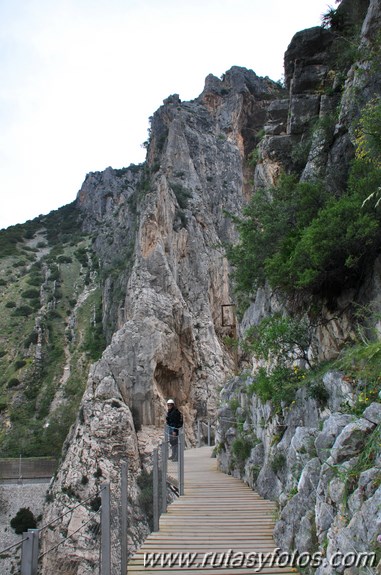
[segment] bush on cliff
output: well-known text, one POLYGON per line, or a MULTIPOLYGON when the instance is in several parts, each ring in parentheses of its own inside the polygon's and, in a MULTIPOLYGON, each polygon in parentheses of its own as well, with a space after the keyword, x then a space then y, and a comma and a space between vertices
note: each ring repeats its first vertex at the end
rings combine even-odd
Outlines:
POLYGON ((32 529, 36 528, 37 522, 32 511, 28 508, 23 507, 19 509, 15 516, 11 519, 10 524, 13 529, 14 529, 16 534, 21 534, 28 531, 28 529, 32 529))
POLYGON ((253 292, 267 281, 273 289, 291 295, 302 291, 319 295, 334 295, 344 288, 356 286, 366 270, 373 262, 381 247, 381 206, 379 202, 367 200, 380 197, 381 169, 381 102, 377 101, 367 106, 360 120, 357 136, 357 155, 351 167, 346 190, 339 196, 330 195, 321 182, 298 182, 294 176, 283 175, 274 188, 267 190, 257 190, 253 195, 241 218, 235 218, 240 237, 239 244, 228 248, 228 255, 234 267, 237 291, 242 294, 253 292))

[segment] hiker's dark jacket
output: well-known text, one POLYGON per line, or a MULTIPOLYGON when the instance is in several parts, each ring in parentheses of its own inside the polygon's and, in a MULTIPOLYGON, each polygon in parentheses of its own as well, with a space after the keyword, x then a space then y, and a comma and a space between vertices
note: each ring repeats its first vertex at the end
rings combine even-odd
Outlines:
POLYGON ((172 428, 178 429, 182 427, 183 425, 183 417, 181 413, 177 408, 173 408, 167 413, 166 420, 168 426, 172 428))

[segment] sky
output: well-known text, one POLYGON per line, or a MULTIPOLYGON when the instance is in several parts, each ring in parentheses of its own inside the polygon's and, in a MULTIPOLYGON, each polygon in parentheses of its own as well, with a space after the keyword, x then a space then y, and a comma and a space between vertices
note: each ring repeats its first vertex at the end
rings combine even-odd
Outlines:
POLYGON ((283 55, 294 34, 300 30, 320 24, 322 16, 335 1, 323 0, 0 0, 0 229, 46 214, 74 200, 88 172, 103 171, 108 166, 119 168, 144 161, 146 151, 141 145, 147 139, 148 119, 170 94, 178 93, 183 101, 194 99, 202 92, 205 78, 210 72, 218 77, 234 65, 250 68, 260 75, 279 81, 283 75, 283 55))

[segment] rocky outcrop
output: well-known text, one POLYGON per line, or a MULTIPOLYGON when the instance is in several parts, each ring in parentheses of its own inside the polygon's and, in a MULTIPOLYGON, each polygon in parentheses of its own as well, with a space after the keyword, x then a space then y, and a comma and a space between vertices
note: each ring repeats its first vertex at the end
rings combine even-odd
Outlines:
MULTIPOLYGON (((339 40, 332 31, 316 28, 296 34, 285 55, 286 89, 243 68, 233 67, 221 79, 208 75, 202 94, 191 102, 182 102, 177 94, 169 96, 152 118, 145 164, 88 175, 77 199, 86 231, 94 233, 93 246, 99 258, 103 290, 103 318, 109 343, 100 360, 92 366, 78 420, 73 428, 51 494, 55 502, 47 506, 46 519, 57 517, 74 501, 96 498, 102 480, 111 482, 114 502, 118 500, 119 463, 128 454, 133 524, 129 548, 137 547, 149 528, 137 504, 139 489, 135 480, 149 460, 149 449, 159 441, 164 421, 165 398, 174 396, 184 415, 187 445, 195 444, 195 419, 217 416, 218 388, 237 367, 237 355, 225 344, 236 335, 236 317, 225 323, 221 306, 234 304, 224 243, 236 241, 236 231, 230 214, 238 216, 254 188, 271 187, 282 171, 296 173, 303 179, 322 179, 332 194, 344 189, 353 148, 349 125, 359 111, 350 96, 354 88, 362 90, 364 104, 378 88, 378 81, 350 66, 340 75, 331 51, 339 40)), ((248 393, 252 376, 232 381, 222 394, 226 402, 218 415, 221 423, 219 447, 221 467, 254 485, 264 496, 279 500, 280 514, 276 534, 280 546, 301 551, 323 548, 328 558, 335 548, 344 549, 347 541, 356 540, 356 550, 374 542, 376 528, 368 524, 372 512, 378 514, 377 460, 373 468, 363 470, 350 495, 351 519, 342 518, 340 501, 347 484, 341 478, 352 470, 368 437, 376 437, 378 412, 375 406, 362 418, 351 422, 342 410, 343 403, 353 401, 353 390, 340 373, 327 373, 322 384, 330 397, 326 407, 302 388, 292 408, 279 410, 248 393), (243 427, 239 434, 234 423, 238 416, 243 427)), ((343 343, 352 337, 353 327, 347 308, 353 292, 338 297, 334 314, 328 301, 323 304, 310 355, 323 360, 335 356, 343 343)), ((95 561, 95 538, 82 537, 45 556, 45 570, 52 573, 70 559, 78 564, 77 575, 91 572, 95 561)), ((287 304, 265 287, 257 293, 242 322, 246 327, 287 304)), ((67 519, 44 536, 44 549, 59 542, 61 535, 74 531, 78 521, 92 515, 85 505, 74 519, 67 519)), ((371 1, 361 41, 370 43, 379 12, 371 1)), ((114 565, 118 563, 118 542, 114 539, 114 565)), ((369 301, 369 291, 362 293, 362 302, 369 301)), ((118 529, 117 513, 113 514, 116 533, 118 529)), ((373 291, 379 280, 373 276, 373 291)), ((366 70, 368 60, 359 64, 366 70)))
MULTIPOLYGON (((360 415, 352 410, 358 394, 351 379, 336 371, 328 371, 319 382, 321 397, 307 386, 301 386, 290 404, 261 401, 253 391, 258 368, 247 361, 249 371, 228 381, 221 393, 217 452, 221 469, 243 479, 263 496, 277 501, 279 513, 275 531, 276 542, 285 552, 318 553, 322 560, 309 571, 322 575, 359 573, 359 568, 348 564, 333 564, 332 560, 340 554, 379 553, 381 474, 379 442, 381 403, 374 402, 360 415)), ((318 28, 303 31, 295 35, 285 55, 285 76, 288 97, 271 103, 265 122, 265 135, 257 147, 257 162, 254 173, 254 185, 258 188, 270 188, 282 172, 299 173, 301 180, 321 180, 332 194, 341 195, 346 189, 349 166, 354 156, 354 124, 365 104, 381 94, 377 32, 380 16, 380 2, 343 0, 337 12, 338 29, 325 30, 318 28), (358 27, 359 60, 352 62, 344 48, 342 35, 358 27)), ((358 291, 348 289, 339 294, 333 294, 319 308, 319 319, 314 330, 308 357, 316 361, 335 358, 344 344, 354 340, 354 324, 349 311, 354 301, 379 310, 379 263, 378 259, 358 291)), ((283 310, 293 313, 293 302, 287 302, 266 286, 255 293, 240 325, 241 336, 264 318, 283 310)))
MULTIPOLYGON (((235 367, 235 355, 225 346, 224 337, 234 335, 232 325, 223 325, 221 305, 232 303, 228 265, 222 244, 235 239, 234 225, 227 213, 239 214, 246 199, 245 158, 260 138, 254 134, 262 128, 269 103, 283 92, 278 85, 245 69, 234 67, 220 79, 208 76, 203 93, 193 102, 181 102, 177 94, 170 96, 152 118, 150 138, 147 148, 147 162, 143 165, 88 175, 78 195, 78 205, 83 213, 85 230, 95 234, 93 245, 99 258, 104 290, 103 317, 108 330, 109 344, 101 358, 91 369, 79 417, 68 440, 63 461, 51 491, 53 502, 46 510, 46 521, 62 514, 71 502, 95 497, 102 481, 111 482, 114 506, 118 500, 120 461, 128 454, 132 502, 136 502, 139 490, 135 482, 143 464, 150 464, 146 453, 159 441, 165 418, 165 399, 173 396, 184 414, 187 444, 194 443, 195 419, 215 415, 218 388, 235 367), (143 438, 145 430, 152 438, 149 446, 143 438)), ((96 543, 81 536, 74 541, 66 543, 52 555, 45 555, 45 571, 52 572, 67 561, 78 561, 78 575, 87 573, 95 561, 96 543)), ((68 533, 74 529, 70 522, 80 520, 68 514, 59 525, 44 536, 44 549, 52 548, 60 538, 60 531, 68 533)), ((148 525, 131 502, 131 512, 135 520, 130 536, 130 550, 146 536, 148 525)), ((81 507, 80 519, 91 516, 91 507, 81 507)), ((118 562, 118 543, 115 539, 114 564, 118 562)), ((113 533, 118 531, 118 517, 115 512, 113 533)))
POLYGON ((43 572, 63 572, 76 566, 77 573, 88 573, 99 563, 99 537, 96 536, 100 527, 100 491, 104 483, 109 483, 111 488, 112 564, 114 570, 120 563, 120 543, 118 539, 120 520, 120 508, 121 462, 128 460, 128 477, 130 496, 129 508, 131 545, 136 546, 149 532, 148 524, 137 504, 139 490, 136 481, 141 469, 137 440, 131 413, 122 398, 113 381, 103 379, 102 383, 96 387, 91 379, 83 399, 78 420, 66 441, 63 461, 48 494, 49 503, 44 515, 44 523, 53 525, 42 532, 43 572))
MULTIPOLYGON (((331 573, 334 554, 371 552, 377 549, 377 537, 381 529, 380 498, 381 464, 378 445, 380 433, 379 421, 381 404, 373 403, 364 411, 362 419, 350 413, 350 405, 354 399, 354 392, 339 372, 328 372, 322 382, 329 394, 326 405, 322 406, 311 394, 308 388, 301 388, 290 406, 285 406, 275 414, 271 402, 262 403, 250 390, 252 376, 232 379, 221 393, 222 404, 219 413, 219 428, 217 436, 217 450, 221 469, 243 479, 263 496, 278 501, 278 516, 274 533, 276 543, 285 552, 320 554, 321 560, 317 573, 331 573), (368 455, 360 457, 364 449, 368 455), (249 452, 248 458, 244 446, 249 452)), ((337 573, 344 573, 345 565, 337 565, 337 573)))
MULTIPOLYGON (((27 483, 25 480, 16 484, 8 484, 2 483, 0 486, 0 546, 2 550, 20 543, 22 539, 22 535, 16 534, 14 529, 10 525, 11 521, 22 508, 28 508, 36 519, 40 517, 42 513, 48 486, 48 483, 27 483)), ((1 571, 5 574, 19 573, 21 546, 15 549, 11 549, 1 554, 1 571)))

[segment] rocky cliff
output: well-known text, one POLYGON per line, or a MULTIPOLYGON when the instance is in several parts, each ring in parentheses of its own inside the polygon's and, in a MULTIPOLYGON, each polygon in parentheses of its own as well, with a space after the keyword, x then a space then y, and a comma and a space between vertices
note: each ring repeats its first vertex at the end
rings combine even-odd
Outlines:
MULTIPOLYGON (((181 102, 177 95, 170 96, 152 118, 146 164, 119 170, 107 169, 104 173, 88 174, 76 202, 82 213, 85 231, 94 234, 93 246, 100 260, 100 276, 104 279, 103 318, 110 341, 100 360, 92 366, 78 419, 67 442, 65 455, 50 495, 54 499, 45 517, 48 521, 61 513, 70 498, 86 498, 104 481, 111 481, 116 496, 121 461, 128 454, 131 491, 137 491, 136 480, 142 460, 162 434, 166 398, 173 396, 183 412, 188 445, 194 443, 195 419, 216 415, 219 386, 235 368, 235 355, 224 345, 225 338, 232 335, 232 321, 223 321, 221 306, 232 304, 229 268, 223 245, 234 241, 236 233, 229 213, 239 214, 252 185, 248 178, 246 158, 258 142, 269 104, 285 92, 281 87, 268 79, 258 78, 253 71, 234 67, 220 79, 208 75, 203 93, 193 102, 181 102)), ((69 560, 67 546, 58 549, 54 557, 46 556, 44 568, 48 571, 78 556, 81 574, 96 561, 96 555, 81 540, 81 546, 73 542, 69 560)), ((139 509, 131 510, 136 519, 131 531, 131 545, 136 546, 148 530, 139 509)), ((71 532, 72 525, 61 526, 45 537, 44 546, 49 549, 59 538, 59 529, 71 532)))
MULTIPOLYGON (((300 563, 308 570, 319 574, 373 572, 380 559, 379 536, 381 528, 380 502, 381 492, 380 428, 379 359, 375 360, 375 374, 366 373, 372 362, 370 355, 361 355, 373 345, 363 331, 357 352, 345 356, 346 343, 359 341, 353 308, 372 309, 375 314, 368 325, 378 331, 376 315, 379 309, 379 264, 377 256, 359 283, 345 286, 337 293, 320 292, 317 298, 303 301, 305 318, 318 301, 319 312, 303 357, 289 350, 288 359, 294 370, 294 379, 306 378, 288 399, 284 393, 270 399, 260 387, 261 364, 256 361, 237 378, 232 378, 222 391, 219 420, 218 456, 222 470, 242 478, 262 495, 278 501, 275 541, 283 551, 295 550, 299 555, 316 553, 316 564, 300 563), (311 379, 305 370, 299 371, 306 358, 331 362, 311 379), (365 552, 373 553, 372 563, 367 566, 354 563, 354 558, 365 552), (348 562, 341 562, 346 553, 348 562)), ((316 28, 300 32, 293 38, 285 55, 285 71, 289 98, 271 102, 265 124, 265 136, 259 144, 254 184, 257 188, 271 188, 282 171, 299 172, 300 181, 323 181, 325 189, 339 197, 347 187, 348 173, 355 154, 358 119, 366 104, 380 97, 380 74, 371 54, 377 47, 380 7, 378 2, 342 2, 336 15, 338 27, 351 26, 355 21, 361 24, 355 61, 343 61, 342 46, 333 26, 328 30, 316 28), (311 132, 308 127, 319 118, 311 132)), ((271 290, 268 284, 254 293, 240 325, 242 339, 249 328, 260 325, 263 319, 283 312, 294 315, 297 305, 271 290)), ((271 359, 265 368, 271 373, 271 359)), ((270 330, 259 332, 270 337, 270 330)))

